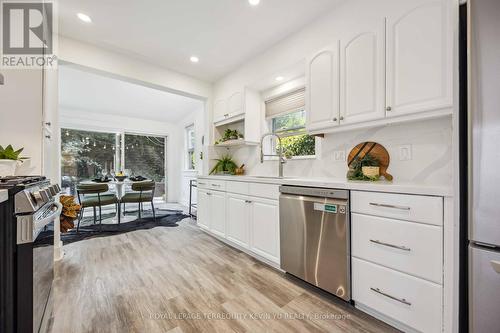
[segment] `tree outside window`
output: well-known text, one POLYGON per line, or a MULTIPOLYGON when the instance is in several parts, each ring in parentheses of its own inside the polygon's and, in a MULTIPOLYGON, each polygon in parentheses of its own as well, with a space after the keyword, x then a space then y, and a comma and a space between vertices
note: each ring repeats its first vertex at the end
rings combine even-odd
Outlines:
POLYGON ((278 146, 277 142, 274 142, 274 149, 276 150, 281 148, 285 154, 290 157, 313 156, 316 154, 315 147, 315 137, 308 135, 305 127, 306 123, 305 110, 301 109, 284 115, 280 115, 272 118, 272 131, 281 137, 281 147, 278 146))

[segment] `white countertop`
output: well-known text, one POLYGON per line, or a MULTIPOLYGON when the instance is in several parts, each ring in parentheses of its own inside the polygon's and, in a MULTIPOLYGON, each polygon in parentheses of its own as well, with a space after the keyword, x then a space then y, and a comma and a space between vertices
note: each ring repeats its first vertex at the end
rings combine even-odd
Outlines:
POLYGON ((0 203, 1 203, 7 200, 8 198, 8 191, 6 190, 0 190, 0 203))
POLYGON ((200 179, 208 179, 234 181, 250 182, 274 184, 286 185, 303 186, 357 190, 380 192, 428 195, 449 197, 453 196, 453 190, 451 187, 412 183, 379 181, 374 182, 360 181, 349 181, 345 179, 315 178, 286 177, 284 178, 267 178, 255 176, 199 176, 200 179))

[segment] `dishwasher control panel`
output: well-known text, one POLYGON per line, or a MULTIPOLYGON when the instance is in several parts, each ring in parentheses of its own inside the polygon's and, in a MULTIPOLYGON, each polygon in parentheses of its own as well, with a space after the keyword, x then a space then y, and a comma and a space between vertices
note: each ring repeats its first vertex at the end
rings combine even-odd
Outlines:
POLYGON ((301 187, 295 186, 290 186, 284 185, 280 187, 280 192, 284 194, 290 194, 308 196, 314 197, 333 198, 342 200, 348 200, 349 196, 349 191, 347 190, 330 189, 320 188, 301 187))

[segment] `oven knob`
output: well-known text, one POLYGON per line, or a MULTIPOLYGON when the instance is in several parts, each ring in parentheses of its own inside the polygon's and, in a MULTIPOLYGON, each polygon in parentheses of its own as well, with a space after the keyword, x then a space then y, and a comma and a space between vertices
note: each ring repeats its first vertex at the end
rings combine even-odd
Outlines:
POLYGON ((47 202, 52 198, 52 194, 51 194, 49 189, 47 188, 42 190, 41 189, 40 193, 43 202, 47 202))

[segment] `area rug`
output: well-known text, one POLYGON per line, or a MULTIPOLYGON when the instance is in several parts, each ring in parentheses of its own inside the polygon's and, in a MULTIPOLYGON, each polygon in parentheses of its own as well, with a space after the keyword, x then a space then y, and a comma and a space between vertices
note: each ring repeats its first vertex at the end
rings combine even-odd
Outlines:
MULTIPOLYGON (((75 221, 75 228, 66 233, 61 234, 61 239, 64 245, 92 238, 111 236, 131 232, 137 230, 145 230, 157 227, 176 227, 179 225, 176 223, 190 217, 184 214, 179 210, 168 210, 156 209, 156 221, 154 221, 151 211, 143 211, 141 219, 125 223, 117 224, 105 224, 99 225, 99 221, 97 224, 93 224, 93 216, 85 217, 82 219, 78 233, 77 234, 76 227, 77 221, 75 221)), ((116 214, 113 213, 109 214, 102 214, 102 218, 103 220, 111 218, 116 214)), ((127 216, 132 215, 137 216, 137 212, 131 212, 127 211, 127 216)))

